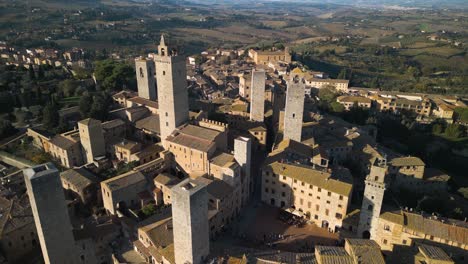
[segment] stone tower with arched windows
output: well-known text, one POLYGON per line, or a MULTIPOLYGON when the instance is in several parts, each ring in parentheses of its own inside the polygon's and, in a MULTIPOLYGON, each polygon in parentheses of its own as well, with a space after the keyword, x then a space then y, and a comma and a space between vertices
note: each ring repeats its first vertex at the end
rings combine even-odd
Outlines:
POLYGON ((385 191, 386 188, 385 179, 388 169, 386 158, 377 158, 371 166, 370 172, 365 181, 365 187, 358 228, 358 235, 364 238, 375 238, 377 228, 385 191))
POLYGON ((160 133, 161 141, 166 149, 166 138, 178 127, 188 121, 189 115, 187 83, 185 57, 178 55, 177 50, 166 45, 164 36, 161 36, 160 44, 158 47, 158 54, 154 56, 155 66, 156 64, 156 78, 158 86, 157 92, 159 108, 158 110, 160 122, 160 133))
POLYGON ((156 88, 155 69, 155 64, 153 60, 142 58, 136 58, 135 61, 136 76, 138 91, 138 96, 147 99, 155 101, 157 98, 156 88))

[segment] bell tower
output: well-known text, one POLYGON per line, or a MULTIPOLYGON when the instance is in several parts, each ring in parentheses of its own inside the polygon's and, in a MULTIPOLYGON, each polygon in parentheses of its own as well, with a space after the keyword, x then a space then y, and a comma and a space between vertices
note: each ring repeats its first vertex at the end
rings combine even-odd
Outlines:
POLYGON ((154 56, 155 65, 156 65, 157 94, 159 107, 159 111, 161 140, 164 147, 166 147, 165 140, 175 129, 188 121, 189 117, 188 97, 187 86, 185 57, 179 56, 177 50, 168 46, 163 35, 162 34, 158 50, 158 54, 154 56))

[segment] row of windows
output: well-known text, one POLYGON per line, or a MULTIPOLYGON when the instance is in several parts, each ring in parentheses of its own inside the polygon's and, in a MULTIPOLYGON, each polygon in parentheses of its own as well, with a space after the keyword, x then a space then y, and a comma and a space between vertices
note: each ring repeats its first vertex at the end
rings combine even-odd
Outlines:
MULTIPOLYGON (((300 182, 300 185, 305 187, 307 185, 303 182, 301 182, 295 179, 294 178, 293 182, 296 183, 300 182)), ((308 183, 308 187, 310 190, 314 190, 314 186, 309 184, 308 183)), ((317 188, 317 192, 321 192, 322 190, 323 189, 319 187, 315 187, 317 188)), ((327 196, 331 197, 332 193, 333 192, 328 191, 327 194, 327 196)), ((276 181, 274 180, 272 180, 271 183, 272 185, 276 185, 276 181)), ((341 195, 339 195, 339 200, 343 200, 343 196, 341 195)), ((265 183, 269 183, 270 181, 271 180, 265 179, 265 183)), ((266 177, 267 176, 270 175, 270 173, 269 172, 265 172, 266 177)), ((271 175, 272 178, 275 178, 276 175, 275 174, 271 174, 271 175)), ((282 176, 284 181, 287 177, 286 176, 282 176)), ((282 187, 286 187, 287 185, 283 183, 282 186, 282 187)), ((295 191, 298 189, 295 187, 293 187, 293 190, 295 191)), ((301 190, 301 193, 305 193, 304 190, 301 190)), ((312 196, 311 192, 310 194, 309 192, 309 196, 312 196)))

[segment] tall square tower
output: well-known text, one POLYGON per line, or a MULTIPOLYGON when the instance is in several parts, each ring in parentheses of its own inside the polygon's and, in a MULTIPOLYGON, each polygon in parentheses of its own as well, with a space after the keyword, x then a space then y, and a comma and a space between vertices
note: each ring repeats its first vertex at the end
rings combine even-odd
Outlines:
POLYGON ((106 154, 105 146, 105 142, 103 134, 102 125, 101 121, 90 118, 78 122, 78 126, 80 138, 81 143, 84 150, 84 155, 87 163, 93 162, 96 157, 105 156, 106 154))
POLYGON ((23 172, 32 210, 45 263, 47 264, 64 263, 79 263, 76 253, 71 223, 69 218, 63 189, 58 170, 51 162, 26 169, 23 172))
POLYGON ((188 99, 186 73, 186 68, 185 57, 178 55, 177 50, 169 48, 165 43, 164 36, 161 36, 160 44, 158 47, 158 55, 153 56, 156 66, 156 77, 158 85, 158 96, 161 141, 166 149, 166 138, 179 126, 188 121, 189 115, 188 99))
POLYGON ((143 58, 136 58, 135 61, 136 76, 138 91, 138 96, 147 99, 155 101, 157 98, 156 88, 155 69, 155 61, 143 58))
POLYGON ((302 128, 303 116, 304 108, 305 86, 305 81, 297 76, 290 79, 287 83, 286 99, 284 119, 284 139, 289 139, 301 142, 302 128))
POLYGON ((209 235, 208 212, 208 194, 206 185, 200 181, 194 180, 189 178, 181 182, 172 188, 172 211, 173 221, 174 243, 175 263, 183 263, 199 264, 206 263, 206 258, 209 254, 209 235))
POLYGON ((386 158, 381 159, 377 158, 371 166, 369 175, 366 177, 365 184, 364 196, 363 198, 358 227, 358 236, 362 236, 362 238, 368 238, 375 239, 377 231, 379 219, 383 202, 386 185, 385 179, 388 169, 386 158))
POLYGON ((260 71, 252 70, 251 90, 250 119, 251 121, 262 122, 264 121, 265 95, 265 71, 260 71))

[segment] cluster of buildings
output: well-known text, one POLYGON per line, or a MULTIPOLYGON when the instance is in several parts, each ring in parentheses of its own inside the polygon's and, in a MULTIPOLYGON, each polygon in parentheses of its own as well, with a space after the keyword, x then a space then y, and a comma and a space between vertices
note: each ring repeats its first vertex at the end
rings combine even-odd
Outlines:
MULTIPOLYGON (((386 190, 404 187, 416 192, 431 194, 446 192, 449 176, 433 168, 426 168, 426 164, 418 157, 408 157, 376 145, 376 127, 353 125, 333 116, 315 114, 309 107, 311 90, 331 86, 342 92, 348 92, 348 81, 330 79, 323 73, 291 69, 291 57, 288 51, 248 51, 249 58, 235 51, 219 51, 215 54, 204 54, 205 63, 194 66, 162 37, 156 53, 134 60, 139 93, 123 91, 112 96, 118 108, 110 112, 110 121, 87 119, 77 122, 76 129, 55 136, 38 129, 27 129, 35 145, 48 153, 65 170, 61 172, 50 163, 24 169, 24 187, 30 202, 24 197, 0 201, 3 210, 31 211, 33 216, 22 220, 28 224, 27 252, 41 249, 45 263, 117 263, 125 261, 110 252, 110 242, 121 239, 130 241, 135 252, 147 263, 199 264, 208 263, 218 256, 211 252, 210 242, 219 237, 236 222, 257 191, 262 202, 301 217, 308 222, 344 237, 344 246, 315 246, 315 252, 296 253, 273 251, 253 251, 242 256, 229 258, 228 263, 387 263, 396 253, 420 261, 414 263, 463 263, 468 245, 467 223, 403 210, 389 210, 384 203, 386 190), (86 224, 76 224, 83 218, 74 214, 73 208, 102 208, 102 214, 86 224), (353 163, 362 172, 359 176, 346 167, 353 163), (220 57, 233 56, 229 64, 221 64, 220 57)), ((8 241, 20 242, 24 239, 2 238, 0 244, 4 258, 15 259, 8 254, 23 255, 8 250, 8 241)))
POLYGON ((369 109, 374 109, 381 112, 393 112, 397 113, 407 111, 416 113, 422 120, 439 119, 443 119, 452 124, 455 119, 455 108, 467 108, 466 99, 455 96, 433 95, 398 92, 381 91, 373 89, 351 87, 343 91, 344 95, 337 97, 337 102, 343 105, 346 111, 357 105, 362 108, 369 109))
POLYGON ((8 65, 22 66, 28 68, 32 65, 33 67, 37 67, 41 65, 47 65, 55 67, 70 66, 76 66, 84 68, 88 67, 90 63, 85 60, 83 49, 75 48, 62 52, 56 49, 48 48, 38 48, 22 49, 20 50, 14 47, 9 46, 5 43, 0 43, 0 57, 1 61, 8 65))

